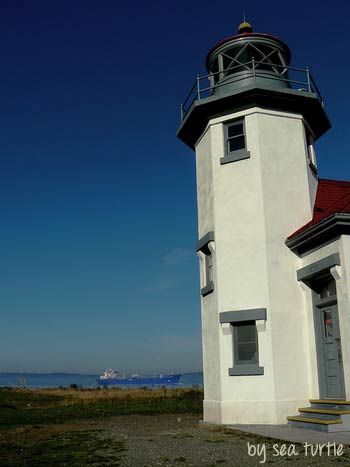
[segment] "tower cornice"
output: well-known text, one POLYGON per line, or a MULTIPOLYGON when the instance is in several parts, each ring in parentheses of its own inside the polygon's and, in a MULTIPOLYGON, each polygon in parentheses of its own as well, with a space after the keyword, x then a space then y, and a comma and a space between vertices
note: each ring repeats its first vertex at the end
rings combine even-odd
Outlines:
POLYGON ((323 135, 331 126, 331 124, 321 102, 315 93, 302 90, 297 90, 288 88, 282 89, 271 88, 254 85, 250 85, 243 88, 240 88, 235 92, 231 89, 229 94, 212 95, 206 98, 195 101, 185 116, 176 135, 193 150, 197 142, 211 118, 218 117, 251 108, 256 107, 300 114, 304 117, 314 134, 316 139, 323 135))

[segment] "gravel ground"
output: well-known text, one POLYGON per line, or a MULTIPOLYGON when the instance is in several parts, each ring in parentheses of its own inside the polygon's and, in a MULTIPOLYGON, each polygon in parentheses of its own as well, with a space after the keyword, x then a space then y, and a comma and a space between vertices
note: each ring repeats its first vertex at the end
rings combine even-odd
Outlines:
POLYGON ((186 415, 132 416, 120 416, 101 421, 95 421, 94 427, 101 429, 104 437, 125 441, 127 450, 120 454, 120 467, 154 467, 158 466, 169 467, 243 467, 258 466, 266 464, 276 466, 310 466, 321 467, 338 465, 350 467, 350 448, 345 446, 343 455, 334 455, 333 448, 329 454, 313 456, 309 453, 306 457, 303 445, 299 444, 286 443, 286 449, 290 450, 284 456, 282 451, 284 442, 265 438, 222 428, 203 426, 199 425, 200 415, 186 415), (250 456, 248 452, 248 442, 251 448, 251 455, 259 443, 260 455, 250 456))

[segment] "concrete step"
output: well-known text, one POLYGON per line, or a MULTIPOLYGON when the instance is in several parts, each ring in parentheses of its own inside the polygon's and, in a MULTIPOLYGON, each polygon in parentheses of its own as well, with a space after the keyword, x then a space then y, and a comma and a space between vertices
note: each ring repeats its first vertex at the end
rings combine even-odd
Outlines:
POLYGON ((301 412, 306 412, 314 414, 318 414, 337 415, 343 415, 350 414, 350 410, 348 410, 330 408, 309 407, 305 408, 299 408, 298 411, 301 412))
POLYGON ((310 400, 311 407, 298 408, 300 415, 296 416, 287 417, 288 422, 291 426, 312 429, 319 431, 330 432, 346 432, 350 431, 350 401, 334 399, 322 399, 314 400, 310 400))
POLYGON ((317 400, 313 399, 314 400, 310 400, 311 406, 316 408, 334 410, 332 409, 339 410, 350 410, 350 401, 340 399, 321 399, 317 400))
POLYGON ((299 408, 299 415, 302 417, 317 419, 322 420, 335 420, 340 419, 341 421, 341 417, 340 414, 334 413, 336 411, 326 411, 326 412, 311 408, 299 408))
POLYGON ((346 431, 343 429, 339 429, 344 426, 341 419, 334 419, 330 420, 322 419, 318 419, 313 417, 295 416, 287 416, 288 424, 295 427, 311 429, 319 431, 325 432, 346 431))

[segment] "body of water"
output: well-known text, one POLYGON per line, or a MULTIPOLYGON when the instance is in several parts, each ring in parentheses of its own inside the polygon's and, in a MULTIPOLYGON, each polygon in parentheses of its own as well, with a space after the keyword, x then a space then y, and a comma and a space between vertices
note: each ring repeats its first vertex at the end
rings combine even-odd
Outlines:
MULTIPOLYGON (((44 374, 34 373, 0 373, 0 387, 21 387, 24 385, 30 388, 45 388, 68 387, 73 384, 87 388, 92 388, 97 385, 96 380, 99 375, 87 375, 81 374, 59 373, 44 374)), ((172 387, 187 387, 198 386, 203 387, 203 375, 201 371, 197 373, 183 373, 180 379, 180 384, 172 387)))

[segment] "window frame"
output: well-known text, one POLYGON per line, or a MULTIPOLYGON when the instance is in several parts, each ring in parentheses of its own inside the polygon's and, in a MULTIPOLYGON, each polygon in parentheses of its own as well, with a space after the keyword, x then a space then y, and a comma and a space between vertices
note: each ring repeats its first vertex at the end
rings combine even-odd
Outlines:
POLYGON ((224 143, 224 156, 220 160, 220 164, 222 165, 227 163, 234 162, 250 158, 250 153, 247 149, 246 127, 245 122, 245 118, 241 118, 233 120, 223 123, 224 143), (230 151, 229 148, 229 141, 242 136, 244 137, 244 147, 236 150, 230 151), (237 125, 242 125, 242 131, 244 132, 236 136, 230 137, 229 134, 229 127, 237 125))
MULTIPOLYGON (((257 365, 259 361, 259 352, 258 339, 258 335, 256 327, 256 323, 253 319, 249 321, 244 321, 231 324, 232 328, 234 355, 233 362, 234 360, 234 365, 257 365), (239 357, 239 345, 243 343, 239 341, 239 329, 246 325, 253 326, 255 335, 255 342, 254 340, 255 348, 255 356, 254 360, 241 360, 239 357)), ((248 343, 253 343, 251 342, 245 342, 248 343)))
POLYGON ((305 140, 307 159, 308 164, 312 171, 317 175, 318 171, 316 159, 316 155, 314 147, 314 138, 310 130, 305 125, 305 140))
POLYGON ((264 375, 264 367, 259 366, 259 331, 257 327, 257 321, 266 321, 267 317, 266 308, 257 308, 259 309, 238 310, 234 311, 222 312, 219 315, 221 325, 223 323, 229 324, 232 336, 233 365, 228 371, 229 376, 241 376, 260 375, 264 375), (255 326, 256 357, 253 361, 240 360, 238 356, 238 327, 248 323, 255 326))
POLYGON ((203 257, 204 266, 202 270, 202 274, 204 279, 204 285, 201 289, 201 296, 204 297, 208 295, 214 291, 214 261, 212 251, 209 245, 210 242, 214 242, 214 232, 210 231, 200 239, 197 243, 196 249, 197 253, 200 253, 203 257))
POLYGON ((264 368, 259 366, 259 344, 258 333, 255 320, 249 320, 243 321, 230 323, 232 329, 233 351, 233 367, 229 369, 229 376, 241 376, 260 375, 264 375, 264 368), (254 325, 255 333, 256 357, 254 361, 240 360, 238 356, 238 331, 239 327, 243 325, 248 323, 254 325))

